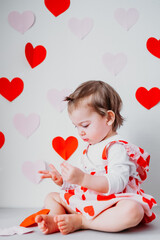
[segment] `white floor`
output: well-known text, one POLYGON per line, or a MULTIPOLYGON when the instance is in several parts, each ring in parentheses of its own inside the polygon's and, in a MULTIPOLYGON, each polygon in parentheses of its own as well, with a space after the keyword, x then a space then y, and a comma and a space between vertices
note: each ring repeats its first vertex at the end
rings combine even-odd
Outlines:
MULTIPOLYGON (((32 233, 25 234, 20 236, 18 235, 9 236, 5 237, 0 235, 0 239, 9 239, 18 240, 22 239, 27 240, 48 240, 52 239, 61 240, 92 240, 98 239, 103 240, 122 240, 120 239, 126 240, 130 239, 139 240, 159 240, 160 238, 160 207, 156 207, 154 210, 157 216, 156 220, 149 224, 143 225, 141 225, 135 228, 118 233, 108 233, 96 231, 87 230, 83 230, 72 233, 68 235, 63 235, 59 233, 57 233, 49 235, 43 235, 39 230, 37 227, 33 228, 34 232, 32 233)), ((10 209, 0 208, 0 228, 4 228, 11 227, 17 225, 18 225, 28 216, 38 211, 40 209, 10 209)))

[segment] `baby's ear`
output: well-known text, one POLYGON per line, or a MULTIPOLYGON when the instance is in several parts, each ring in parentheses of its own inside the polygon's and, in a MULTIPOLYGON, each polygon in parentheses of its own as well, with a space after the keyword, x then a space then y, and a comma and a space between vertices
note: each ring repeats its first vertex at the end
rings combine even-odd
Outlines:
POLYGON ((110 126, 114 123, 115 119, 115 114, 112 110, 108 110, 107 113, 107 124, 110 126))

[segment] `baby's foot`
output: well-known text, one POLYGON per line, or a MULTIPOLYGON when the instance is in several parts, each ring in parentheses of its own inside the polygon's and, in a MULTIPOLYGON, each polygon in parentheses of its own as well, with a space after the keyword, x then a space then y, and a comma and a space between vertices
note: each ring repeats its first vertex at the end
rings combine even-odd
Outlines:
POLYGON ((57 228, 57 223, 55 223, 54 218, 54 216, 50 215, 37 215, 35 219, 36 223, 37 223, 39 228, 43 234, 48 234, 53 233, 59 231, 58 226, 57 228))
POLYGON ((81 229, 82 222, 81 215, 77 214, 66 214, 62 215, 58 215, 54 217, 55 222, 56 222, 60 232, 65 235, 66 234, 73 232, 77 230, 81 229))

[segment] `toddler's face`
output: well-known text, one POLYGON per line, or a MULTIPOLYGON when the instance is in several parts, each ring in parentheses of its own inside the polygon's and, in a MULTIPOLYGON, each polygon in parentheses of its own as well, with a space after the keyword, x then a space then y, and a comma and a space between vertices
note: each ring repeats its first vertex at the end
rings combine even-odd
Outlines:
POLYGON ((69 112, 69 116, 72 122, 78 130, 78 132, 81 138, 85 141, 92 145, 97 143, 112 135, 112 126, 108 125, 106 116, 103 117, 88 106, 86 106, 83 104, 79 104, 77 108, 75 108, 70 114, 69 112))

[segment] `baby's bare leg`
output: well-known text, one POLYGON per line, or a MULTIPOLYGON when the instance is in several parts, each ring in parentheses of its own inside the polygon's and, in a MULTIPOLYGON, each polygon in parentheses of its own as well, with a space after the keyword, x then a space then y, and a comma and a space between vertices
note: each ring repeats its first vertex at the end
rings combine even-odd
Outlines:
POLYGON ((132 200, 122 200, 119 202, 114 206, 106 210, 93 219, 91 220, 86 219, 83 215, 79 214, 68 214, 59 215, 55 216, 55 221, 58 225, 59 229, 62 234, 67 234, 71 232, 75 231, 79 229, 91 229, 100 231, 111 232, 118 232, 135 226, 139 224, 143 218, 144 214, 144 210, 140 204, 132 200))
POLYGON ((39 228, 44 234, 48 234, 59 231, 59 229, 57 223, 54 219, 55 215, 60 215, 68 213, 74 213, 71 209, 66 206, 66 205, 61 199, 58 192, 57 194, 56 192, 54 193, 52 193, 48 194, 45 200, 45 208, 50 209, 50 211, 49 215, 40 215, 36 216, 35 220, 37 223, 39 228))
POLYGON ((144 213, 143 207, 138 203, 136 201, 130 200, 120 200, 115 206, 108 209, 103 212, 95 218, 92 220, 87 220, 86 218, 82 217, 82 228, 85 229, 90 229, 108 232, 117 232, 133 227, 137 226, 141 221, 143 219, 144 213))

